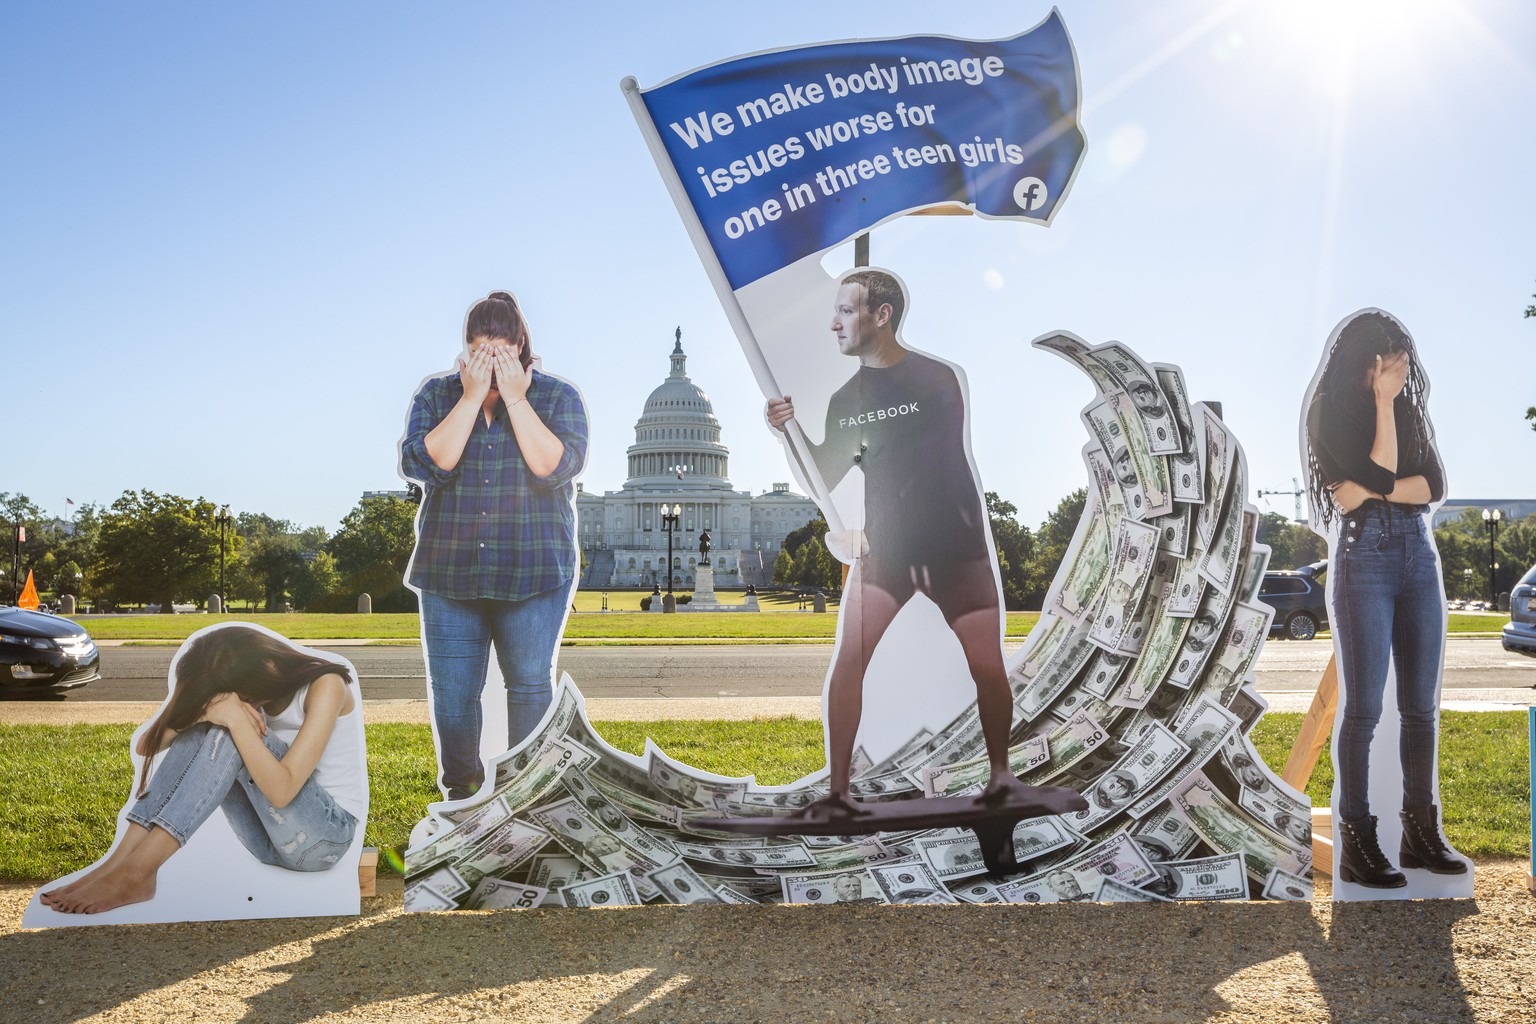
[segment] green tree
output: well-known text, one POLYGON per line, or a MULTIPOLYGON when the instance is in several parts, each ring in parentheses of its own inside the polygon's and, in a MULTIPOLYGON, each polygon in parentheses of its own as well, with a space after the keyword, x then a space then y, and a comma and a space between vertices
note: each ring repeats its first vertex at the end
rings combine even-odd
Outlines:
POLYGON ((99 541, 99 563, 93 580, 105 598, 113 602, 159 603, 162 611, 170 614, 174 600, 199 601, 216 586, 219 546, 216 505, 203 498, 191 499, 142 490, 124 492, 102 517, 99 541))
POLYGON ((1002 581, 1005 607, 1010 610, 1019 610, 1031 607, 1039 608, 1044 591, 1037 593, 1031 588, 1029 570, 1035 547, 1034 535, 1016 520, 1017 508, 1013 503, 1004 500, 995 492, 987 491, 984 496, 1002 581))
POLYGON ((303 571, 292 585, 292 595, 296 608, 307 611, 321 610, 346 600, 341 591, 343 581, 334 557, 324 550, 316 552, 305 564, 303 571))
POLYGON ((772 582, 777 585, 786 586, 793 584, 794 561, 793 557, 787 549, 781 548, 775 559, 772 574, 772 582))
POLYGON ((1327 557, 1326 541, 1307 526, 1293 522, 1279 513, 1267 512, 1259 518, 1256 541, 1272 548, 1268 567, 1278 570, 1290 570, 1315 563, 1327 557))
MULTIPOLYGON (((1036 532, 1034 552, 1029 561, 1028 582, 1030 589, 1043 597, 1060 567, 1086 503, 1086 488, 1079 488, 1062 499, 1036 532)), ((1040 607, 1038 603, 1031 607, 1040 607)))
POLYGON ((416 609, 416 596, 403 585, 403 575, 414 545, 414 517, 418 506, 405 499, 383 496, 361 499, 342 521, 340 528, 325 547, 333 557, 342 579, 341 591, 349 602, 364 592, 371 595, 373 608, 378 611, 411 611, 416 609))
POLYGON ((79 565, 72 560, 67 560, 58 568, 53 577, 51 586, 55 593, 60 595, 67 594, 80 595, 83 573, 79 565))
POLYGON ((829 528, 824 516, 819 515, 805 524, 789 532, 784 539, 782 549, 789 551, 792 556, 797 555, 802 545, 811 539, 823 540, 829 528))

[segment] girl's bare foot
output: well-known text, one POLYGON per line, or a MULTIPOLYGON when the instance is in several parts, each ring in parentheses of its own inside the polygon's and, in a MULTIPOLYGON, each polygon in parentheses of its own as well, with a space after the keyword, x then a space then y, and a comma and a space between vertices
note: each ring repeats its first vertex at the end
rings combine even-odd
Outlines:
POLYGON ((66 894, 59 895, 51 904, 58 912, 93 914, 152 899, 156 890, 156 873, 145 875, 126 865, 120 868, 95 873, 93 878, 66 894))
POLYGON ((136 823, 129 823, 123 838, 109 854, 103 862, 84 874, 70 882, 41 894, 40 900, 44 905, 55 906, 60 900, 102 874, 116 868, 128 860, 131 855, 149 834, 149 830, 136 823))

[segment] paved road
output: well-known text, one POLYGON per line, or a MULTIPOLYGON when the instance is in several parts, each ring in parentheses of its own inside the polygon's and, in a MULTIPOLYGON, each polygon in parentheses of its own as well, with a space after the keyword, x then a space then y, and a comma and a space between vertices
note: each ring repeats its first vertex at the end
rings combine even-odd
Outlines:
MULTIPOLYGON (((828 645, 573 647, 561 650, 558 667, 572 675, 588 698, 678 698, 819 696, 832 648, 828 645)), ((160 700, 165 694, 167 672, 173 647, 110 647, 102 649, 103 680, 70 692, 67 701, 160 700)), ((1536 685, 1536 659, 1508 655, 1494 638, 1452 639, 1447 646, 1446 691, 1531 688, 1536 685)), ((418 647, 349 646, 331 648, 353 662, 362 678, 365 699, 420 699, 426 686, 418 647)), ((1267 642, 1255 670, 1263 693, 1309 691, 1314 689, 1332 651, 1329 641, 1274 641, 1267 642)))

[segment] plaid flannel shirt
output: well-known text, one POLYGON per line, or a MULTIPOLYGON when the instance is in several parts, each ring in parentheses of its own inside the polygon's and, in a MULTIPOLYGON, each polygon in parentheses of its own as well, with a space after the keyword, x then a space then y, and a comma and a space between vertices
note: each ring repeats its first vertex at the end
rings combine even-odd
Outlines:
POLYGON ((414 587, 449 598, 521 600, 566 584, 576 575, 577 562, 574 481, 584 467, 588 450, 588 422, 585 406, 577 390, 567 382, 534 370, 526 398, 543 423, 561 440, 564 450, 556 468, 544 479, 533 475, 520 451, 504 405, 498 402, 490 425, 478 414, 459 463, 451 470, 442 470, 426 452, 425 436, 444 419, 464 394, 458 373, 429 379, 414 397, 400 451, 402 475, 421 484, 425 493, 417 520, 417 539, 407 578, 414 587))

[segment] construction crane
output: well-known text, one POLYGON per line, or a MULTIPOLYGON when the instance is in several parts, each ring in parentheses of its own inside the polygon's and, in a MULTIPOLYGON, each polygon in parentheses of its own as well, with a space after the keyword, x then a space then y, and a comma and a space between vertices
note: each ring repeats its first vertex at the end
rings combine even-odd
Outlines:
POLYGON ((1293 478, 1293 489, 1289 491, 1260 489, 1257 493, 1260 499, 1264 499, 1268 496, 1282 496, 1289 495, 1294 497, 1294 504, 1295 508, 1294 521, 1301 524, 1306 521, 1302 513, 1302 499, 1306 492, 1300 488, 1299 479, 1293 478))

